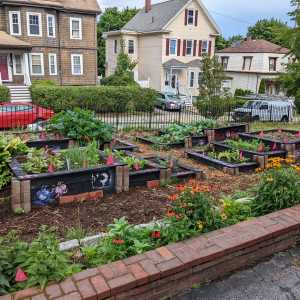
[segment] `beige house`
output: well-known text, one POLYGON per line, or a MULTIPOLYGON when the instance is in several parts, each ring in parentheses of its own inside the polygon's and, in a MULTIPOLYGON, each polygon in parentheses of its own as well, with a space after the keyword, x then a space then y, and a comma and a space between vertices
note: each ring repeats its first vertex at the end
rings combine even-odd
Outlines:
POLYGON ((280 87, 278 80, 279 75, 285 72, 285 67, 291 57, 288 56, 289 50, 280 46, 265 40, 256 40, 249 38, 247 40, 239 42, 230 47, 217 52, 217 54, 226 72, 228 78, 224 83, 233 95, 237 89, 249 90, 257 94, 262 80, 264 80, 266 88, 265 93, 269 95, 284 95, 284 91, 280 87))
POLYGON ((146 0, 145 7, 119 31, 108 32, 105 34, 106 42, 106 76, 113 74, 116 66, 117 58, 121 45, 124 45, 124 50, 130 57, 138 62, 134 72, 136 81, 149 81, 149 86, 159 91, 179 92, 189 95, 197 95, 198 91, 198 80, 201 76, 201 61, 203 54, 214 55, 215 49, 215 38, 219 35, 220 31, 218 27, 200 0, 171 0, 152 5, 150 0, 146 0))

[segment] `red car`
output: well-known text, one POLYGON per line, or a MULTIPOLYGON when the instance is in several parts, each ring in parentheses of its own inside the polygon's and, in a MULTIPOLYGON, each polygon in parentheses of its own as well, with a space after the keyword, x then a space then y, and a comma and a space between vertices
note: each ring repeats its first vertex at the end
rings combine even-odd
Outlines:
POLYGON ((0 103, 0 128, 3 129, 14 128, 19 127, 23 127, 36 122, 43 121, 50 119, 54 114, 52 110, 41 107, 30 103, 22 102, 14 103, 8 102, 0 103))

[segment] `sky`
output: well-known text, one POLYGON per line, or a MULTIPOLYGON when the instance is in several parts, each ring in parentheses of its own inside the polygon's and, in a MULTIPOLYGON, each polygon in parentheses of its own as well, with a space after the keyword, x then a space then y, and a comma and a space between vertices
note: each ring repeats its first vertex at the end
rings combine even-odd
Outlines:
MULTIPOLYGON (((291 11, 290 0, 202 0, 205 5, 221 29, 222 33, 225 37, 229 37, 233 35, 240 34, 245 35, 248 27, 254 24, 258 19, 275 17, 291 24, 289 16, 286 14, 291 11)), ((109 7, 115 6, 122 8, 127 6, 140 8, 144 6, 144 0, 99 0, 102 9, 109 7)), ((161 2, 164 0, 152 0, 154 3, 161 2)))

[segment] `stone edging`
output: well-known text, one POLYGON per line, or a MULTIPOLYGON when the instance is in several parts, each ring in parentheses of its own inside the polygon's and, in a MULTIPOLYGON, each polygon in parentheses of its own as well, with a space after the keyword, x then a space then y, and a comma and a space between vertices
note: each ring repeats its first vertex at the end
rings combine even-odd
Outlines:
POLYGON ((1 296, 0 300, 15 300, 19 299, 34 300, 45 300, 50 299, 65 300, 136 299, 140 300, 147 299, 160 299, 164 297, 173 295, 196 284, 202 283, 225 275, 230 272, 254 263, 277 252, 285 250, 296 244, 300 230, 300 205, 286 209, 255 219, 244 222, 181 242, 162 247, 142 254, 96 268, 87 270, 77 274, 60 283, 48 286, 44 291, 34 288, 21 291, 11 295, 1 296))

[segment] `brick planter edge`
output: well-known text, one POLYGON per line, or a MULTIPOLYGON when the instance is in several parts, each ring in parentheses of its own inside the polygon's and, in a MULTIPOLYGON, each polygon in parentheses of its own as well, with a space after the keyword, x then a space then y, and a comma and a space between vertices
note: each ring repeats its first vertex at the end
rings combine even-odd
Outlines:
POLYGON ((218 230, 184 241, 169 245, 132 257, 95 268, 83 271, 59 283, 50 285, 43 291, 36 288, 27 289, 13 294, 0 297, 0 300, 14 300, 18 299, 43 300, 51 299, 68 300, 82 299, 87 300, 116 299, 159 299, 174 295, 185 289, 190 288, 195 284, 203 283, 223 276, 235 270, 246 267, 262 259, 289 248, 296 244, 300 230, 300 205, 286 209, 261 217, 218 230))

